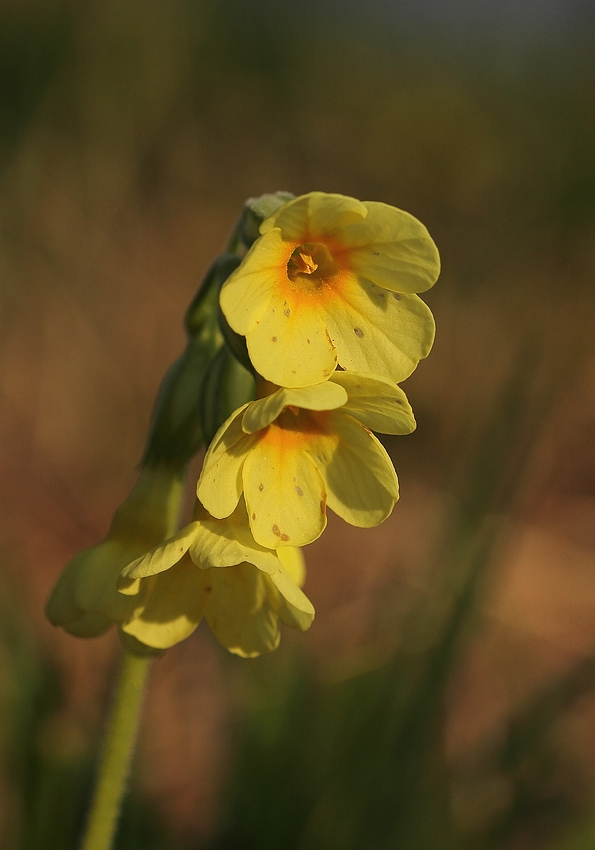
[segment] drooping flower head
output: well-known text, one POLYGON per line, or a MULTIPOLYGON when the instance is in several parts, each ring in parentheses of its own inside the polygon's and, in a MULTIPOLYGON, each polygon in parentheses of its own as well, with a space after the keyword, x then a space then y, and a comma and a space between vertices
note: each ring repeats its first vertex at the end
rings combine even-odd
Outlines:
POLYGON ((306 575, 301 550, 288 547, 271 551, 257 544, 251 535, 243 499, 232 515, 223 521, 214 519, 198 504, 193 522, 174 535, 182 486, 180 476, 164 469, 143 469, 132 492, 117 512, 105 540, 81 552, 67 565, 46 605, 49 620, 77 637, 94 637, 117 625, 128 648, 137 653, 168 648, 189 636, 204 617, 218 640, 232 652, 249 658, 277 647, 280 637, 279 622, 305 631, 314 618, 314 608, 300 589, 306 575))
POLYGON ((120 594, 134 606, 121 629, 146 645, 160 649, 168 648, 189 636, 204 617, 217 639, 231 652, 248 658, 276 648, 280 640, 279 621, 303 631, 309 627, 314 617, 314 608, 300 589, 306 575, 301 550, 291 547, 268 550, 254 541, 248 524, 245 505, 242 499, 231 516, 223 520, 214 520, 197 504, 197 519, 164 543, 126 567, 119 582, 120 594))
POLYGON ((390 434, 410 433, 416 427, 412 412, 402 389, 386 379, 364 374, 337 371, 329 381, 309 387, 294 389, 279 388, 267 396, 239 408, 220 428, 206 455, 197 491, 200 500, 214 517, 222 518, 232 514, 243 492, 253 536, 260 545, 270 548, 306 544, 318 538, 326 526, 326 505, 352 525, 367 527, 378 525, 389 515, 398 497, 398 482, 391 460, 371 429, 390 434))
POLYGON ((224 283, 220 297, 221 308, 232 330, 246 337, 249 356, 257 372, 270 382, 289 388, 309 386, 327 380, 338 364, 342 369, 374 373, 400 383, 430 351, 434 335, 434 321, 429 308, 414 294, 431 288, 439 274, 439 254, 425 226, 408 213, 380 202, 364 202, 342 195, 313 192, 290 201, 261 224, 260 235, 236 271, 224 283))

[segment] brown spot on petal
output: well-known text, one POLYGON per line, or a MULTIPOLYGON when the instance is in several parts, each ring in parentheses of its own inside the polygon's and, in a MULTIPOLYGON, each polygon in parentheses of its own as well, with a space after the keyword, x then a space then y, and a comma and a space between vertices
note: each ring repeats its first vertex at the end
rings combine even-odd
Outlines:
POLYGON ((272 533, 279 537, 281 536, 281 533, 279 528, 277 524, 276 524, 272 526, 272 533))
POLYGON ((354 330, 355 335, 360 339, 364 337, 364 334, 362 330, 358 327, 357 326, 354 330))
POLYGON ((301 488, 300 487, 296 485, 295 488, 295 490, 298 496, 302 497, 303 496, 303 492, 301 488))
POLYGON ((256 520, 257 516, 256 513, 253 513, 252 515, 252 519, 255 520, 256 520))
POLYGON ((212 587, 210 586, 208 586, 204 588, 204 590, 207 594, 208 593, 212 592, 212 587))
POLYGON ((307 338, 307 344, 311 344, 311 342, 309 338, 307 338))
POLYGON ((401 295, 397 293, 393 293, 393 296, 395 300, 400 301, 401 299, 401 295))
POLYGON ((262 483, 261 483, 258 488, 260 492, 262 492, 264 488, 264 484, 262 483))
POLYGON ((290 308, 286 308, 284 311, 285 316, 288 317, 290 316, 291 312, 290 308))
POLYGON ((289 540, 289 536, 286 534, 284 533, 280 535, 280 539, 284 542, 286 542, 289 540))
POLYGON ((273 336, 272 339, 273 342, 276 342, 277 340, 277 336, 273 336))

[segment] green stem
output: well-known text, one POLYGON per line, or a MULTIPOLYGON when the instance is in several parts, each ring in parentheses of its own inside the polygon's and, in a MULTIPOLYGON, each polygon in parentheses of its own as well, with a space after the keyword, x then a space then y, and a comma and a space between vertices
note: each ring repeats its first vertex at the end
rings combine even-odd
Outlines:
POLYGON ((126 788, 136 740, 142 702, 152 656, 136 656, 126 651, 123 657, 113 705, 106 732, 94 794, 82 843, 81 850, 109 850, 112 846, 122 801, 126 788))

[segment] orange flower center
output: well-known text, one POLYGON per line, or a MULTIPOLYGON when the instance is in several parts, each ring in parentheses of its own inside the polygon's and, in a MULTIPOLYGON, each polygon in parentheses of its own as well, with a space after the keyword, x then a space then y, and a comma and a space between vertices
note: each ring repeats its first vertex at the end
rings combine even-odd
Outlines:
POLYGON ((316 287, 337 271, 337 265, 325 244, 317 242, 308 242, 300 245, 294 250, 287 264, 287 274, 289 279, 295 282, 308 283, 316 287))

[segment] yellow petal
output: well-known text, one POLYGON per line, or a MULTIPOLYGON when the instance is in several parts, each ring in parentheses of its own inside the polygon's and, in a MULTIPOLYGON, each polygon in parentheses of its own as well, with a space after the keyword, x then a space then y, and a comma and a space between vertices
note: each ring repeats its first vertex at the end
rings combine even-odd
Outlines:
POLYGON ((277 597, 272 602, 281 620, 290 627, 304 631, 308 629, 314 619, 315 611, 310 601, 300 589, 280 563, 278 571, 271 575, 270 579, 278 592, 277 597))
POLYGON ((261 224, 260 233, 265 234, 275 227, 280 228, 284 239, 299 242, 312 240, 321 241, 319 237, 326 234, 332 236, 338 228, 360 221, 367 215, 366 205, 354 198, 338 194, 329 194, 321 192, 312 192, 305 195, 300 196, 284 205, 261 224))
POLYGON ((393 382, 402 381, 412 373, 420 360, 427 356, 433 343, 435 328, 433 316, 426 304, 415 295, 392 293, 378 287, 362 278, 358 281, 354 276, 344 274, 340 293, 324 307, 325 323, 338 354, 338 364, 348 371, 366 372, 389 378, 393 382))
POLYGON ((305 559, 301 547, 278 547, 276 553, 283 566, 297 586, 301 588, 304 584, 306 575, 305 559))
POLYGON ((389 205, 377 202, 363 202, 369 213, 363 221, 343 227, 337 232, 337 238, 349 247, 349 264, 356 274, 367 279, 381 287, 395 292, 410 293, 426 291, 434 285, 440 273, 440 261, 437 248, 425 226, 410 214, 389 205))
POLYGON ((304 448, 304 438, 302 434, 272 424, 266 433, 253 448, 245 463, 243 471, 244 494, 254 538, 263 546, 271 548, 287 545, 304 545, 318 538, 326 526, 326 496, 323 482, 315 463, 304 448))
POLYGON ((230 652, 245 657, 254 657, 266 651, 271 651, 278 646, 280 638, 277 614, 270 605, 268 585, 271 579, 248 563, 226 569, 210 570, 206 573, 212 590, 209 594, 205 609, 205 618, 214 635, 230 652))
POLYGON ((390 458, 376 437, 357 421, 341 411, 329 414, 329 428, 339 438, 334 452, 330 455, 317 450, 317 445, 313 444, 327 491, 328 506, 346 521, 359 527, 371 527, 377 525, 389 516, 398 498, 398 481, 390 458))
POLYGON ((290 285, 283 267, 282 274, 272 294, 268 310, 262 315, 259 324, 247 335, 247 347, 250 358, 257 372, 273 383, 285 387, 301 387, 320 383, 326 380, 336 367, 337 353, 327 331, 323 315, 319 308, 319 296, 317 292, 302 291, 290 285))
POLYGON ((245 412, 242 421, 242 428, 248 435, 263 429, 273 422, 285 408, 290 407, 321 411, 339 408, 347 402, 347 392, 336 383, 327 382, 318 385, 296 389, 288 389, 282 388, 260 400, 251 403, 245 412))
POLYGON ((175 535, 143 556, 130 563, 121 573, 121 578, 118 582, 118 588, 121 593, 132 595, 138 593, 138 585, 134 583, 135 579, 148 577, 170 569, 173 565, 179 562, 188 550, 197 533, 199 522, 193 522, 183 528, 175 535))
POLYGON ((202 569, 231 567, 247 561, 259 570, 268 574, 275 572, 278 568, 278 560, 274 552, 255 541, 247 521, 244 527, 226 519, 201 522, 188 553, 196 565, 202 569))
POLYGON ((407 434, 412 432, 416 426, 412 410, 402 389, 387 379, 362 373, 337 371, 333 376, 332 382, 341 385, 347 392, 349 399, 342 409, 372 430, 387 434, 407 434))
POLYGON ((282 239, 280 230, 274 229, 257 240, 244 257, 241 264, 223 284, 220 295, 220 306, 231 328, 239 334, 246 335, 255 329, 269 308, 270 303, 277 286, 280 274, 285 275, 287 264, 295 245, 288 245, 282 239))
POLYGON ((195 566, 187 555, 168 571, 144 580, 145 587, 141 593, 144 598, 134 612, 122 626, 124 632, 133 636, 146 645, 159 649, 166 649, 186 638, 195 630, 202 617, 208 594, 209 585, 204 572, 195 566))
POLYGON ((202 472, 197 485, 197 496, 213 517, 222 518, 228 516, 235 510, 241 495, 242 487, 241 473, 246 455, 253 441, 251 437, 246 435, 242 429, 242 416, 248 405, 244 405, 232 414, 217 432, 204 459, 202 472))

